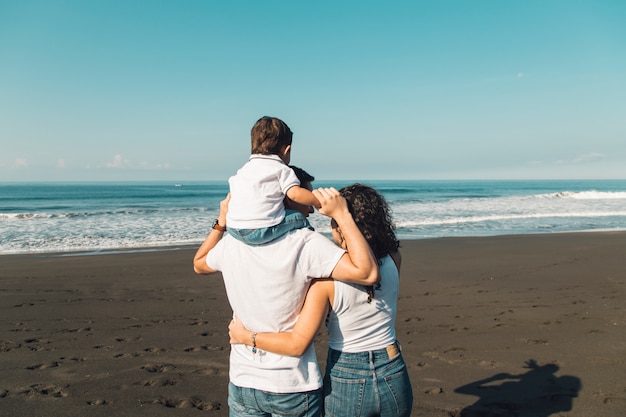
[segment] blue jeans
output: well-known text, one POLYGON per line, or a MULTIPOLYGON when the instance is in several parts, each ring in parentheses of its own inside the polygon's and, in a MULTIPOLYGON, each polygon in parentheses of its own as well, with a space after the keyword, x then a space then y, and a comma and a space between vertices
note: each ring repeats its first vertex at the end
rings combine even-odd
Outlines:
POLYGON ((242 388, 229 383, 228 389, 229 393, 228 398, 228 403, 230 410, 230 417, 287 416, 290 417, 320 417, 322 405, 321 388, 314 391, 283 394, 274 393, 258 390, 251 388, 242 388))
POLYGON ((338 417, 379 416, 383 417, 410 416, 413 402, 413 393, 406 365, 401 353, 397 350, 390 356, 388 349, 357 353, 347 353, 329 349, 324 380, 324 403, 325 415, 329 417, 338 417))
POLYGON ((303 228, 311 228, 310 224, 306 217, 301 212, 294 210, 285 210, 285 218, 279 224, 265 228, 251 229, 241 229, 227 228, 228 233, 230 234, 235 238, 249 245, 261 245, 274 240, 292 230, 303 228))

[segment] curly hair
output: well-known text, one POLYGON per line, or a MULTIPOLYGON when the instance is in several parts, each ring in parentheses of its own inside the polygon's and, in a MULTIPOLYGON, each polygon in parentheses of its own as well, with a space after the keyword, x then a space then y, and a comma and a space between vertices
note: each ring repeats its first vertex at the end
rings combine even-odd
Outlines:
POLYGON ((341 195, 347 200, 348 208, 354 219, 356 224, 371 248, 375 257, 378 261, 388 255, 397 251, 400 245, 395 233, 395 225, 391 216, 391 211, 384 197, 371 187, 358 183, 345 187, 339 190, 341 195))

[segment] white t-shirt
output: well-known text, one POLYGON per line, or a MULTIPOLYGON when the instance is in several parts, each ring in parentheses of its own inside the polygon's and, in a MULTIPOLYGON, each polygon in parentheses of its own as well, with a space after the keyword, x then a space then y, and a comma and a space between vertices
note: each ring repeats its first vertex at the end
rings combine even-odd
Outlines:
POLYGON ((232 228, 239 229, 255 229, 269 227, 278 224, 284 219, 285 213, 283 202, 285 195, 290 188, 301 184, 293 170, 288 166, 276 155, 266 155, 254 154, 250 156, 249 161, 240 168, 235 175, 229 178, 230 193, 231 197, 227 214, 227 225, 232 228))
MULTIPOLYGON (((206 262, 209 267, 222 272, 228 298, 234 313, 245 326, 258 332, 276 332, 291 331, 297 320, 311 279, 329 276, 345 252, 325 237, 308 229, 297 229, 265 245, 259 246, 250 246, 226 234, 207 255, 206 262)), ((254 355, 249 345, 231 345, 229 380, 235 385, 277 393, 288 393, 308 391, 318 389, 323 384, 313 345, 300 357, 279 355, 259 350, 254 355)))
POLYGON ((365 286, 334 281, 335 292, 333 305, 327 321, 327 326, 329 333, 329 347, 335 350, 352 353, 383 349, 396 341, 395 324, 399 283, 399 274, 396 266, 391 256, 386 256, 379 267, 379 273, 381 277, 381 289, 376 291, 371 303, 367 303, 368 297, 365 286))

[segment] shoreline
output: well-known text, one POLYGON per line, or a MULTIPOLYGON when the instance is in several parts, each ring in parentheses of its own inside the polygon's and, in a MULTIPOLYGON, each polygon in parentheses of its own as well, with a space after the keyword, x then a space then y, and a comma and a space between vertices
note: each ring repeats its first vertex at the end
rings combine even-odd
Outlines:
MULTIPOLYGON (((0 253, 0 260, 4 257, 19 256, 60 257, 89 256, 99 256, 138 253, 161 252, 182 251, 186 250, 197 249, 202 243, 201 241, 196 244, 167 245, 161 246, 144 246, 120 248, 66 251, 32 252, 4 253, 0 253)), ((474 239, 523 236, 542 236, 570 234, 572 235, 581 234, 599 234, 626 233, 626 228, 622 229, 595 229, 571 231, 561 231, 541 233, 527 233, 505 234, 483 235, 453 236, 448 236, 400 239, 400 242, 425 241, 444 239, 474 239)), ((326 236, 330 239, 330 234, 323 234, 326 236)))
MULTIPOLYGON (((624 255, 626 231, 602 231, 401 240, 402 265, 396 329, 410 373, 415 399, 412 416, 452 417, 487 415, 620 417, 626 407, 626 286, 624 255)), ((8 416, 67 417, 124 415, 162 417, 202 411, 211 416, 228 416, 227 397, 229 343, 226 329, 232 313, 226 299, 221 275, 196 276, 191 268, 196 245, 159 250, 73 256, 42 254, 0 255, 0 372, 0 406, 8 416)), ((316 339, 316 351, 323 370, 326 355, 326 337, 322 331, 316 339)))

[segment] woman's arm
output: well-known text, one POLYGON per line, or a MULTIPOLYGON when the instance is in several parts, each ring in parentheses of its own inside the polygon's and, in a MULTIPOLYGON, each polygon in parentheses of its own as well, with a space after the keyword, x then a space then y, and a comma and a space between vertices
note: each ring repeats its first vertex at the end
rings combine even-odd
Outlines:
POLYGON ((320 202, 321 206, 319 212, 335 220, 340 228, 346 245, 347 251, 343 256, 335 267, 331 274, 331 278, 342 281, 365 285, 374 285, 378 280, 378 269, 376 261, 370 248, 367 242, 358 228, 351 214, 348 209, 347 202, 336 189, 332 188, 319 188, 313 192, 320 202))
POLYGON ((218 225, 224 227, 224 230, 212 229, 201 246, 197 251, 194 257, 193 264, 195 273, 205 275, 215 273, 216 271, 208 267, 206 263, 206 257, 209 251, 214 248, 217 243, 223 236, 226 225, 226 216, 228 209, 228 205, 230 198, 230 192, 225 199, 220 202, 220 212, 218 218, 218 225))
MULTIPOLYGON (((313 340, 325 318, 330 304, 334 296, 334 284, 332 280, 316 280, 311 284, 302 309, 294 328, 291 332, 269 333, 256 333, 254 340, 258 349, 283 355, 300 356, 305 352, 313 340)), ((229 325, 230 344, 245 344, 249 346, 253 346, 253 332, 245 328, 239 319, 235 318, 229 325)))

